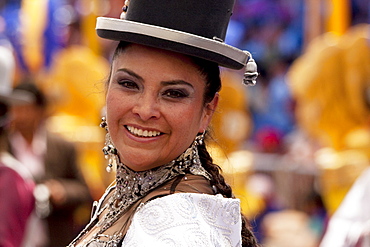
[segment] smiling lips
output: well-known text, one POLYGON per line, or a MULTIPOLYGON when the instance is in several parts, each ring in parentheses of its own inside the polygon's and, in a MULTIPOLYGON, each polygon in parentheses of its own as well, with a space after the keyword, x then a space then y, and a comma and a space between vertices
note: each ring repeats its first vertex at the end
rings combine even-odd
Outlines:
POLYGON ((131 126, 126 126, 126 129, 131 133, 136 136, 141 137, 155 137, 161 135, 161 132, 156 131, 139 129, 131 126))

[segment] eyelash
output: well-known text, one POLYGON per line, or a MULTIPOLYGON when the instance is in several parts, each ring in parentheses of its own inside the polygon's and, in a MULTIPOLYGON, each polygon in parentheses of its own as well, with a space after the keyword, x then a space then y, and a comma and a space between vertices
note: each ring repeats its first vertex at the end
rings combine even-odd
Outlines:
MULTIPOLYGON (((184 90, 178 89, 167 89, 169 90, 165 90, 162 94, 162 96, 167 97, 173 99, 178 99, 185 98, 189 96, 189 93, 182 91, 184 90)), ((122 81, 118 81, 118 84, 125 88, 126 88, 130 90, 135 90, 139 89, 139 88, 138 84, 130 80, 120 80, 122 81)))
POLYGON ((134 82, 129 80, 120 80, 122 81, 118 81, 118 84, 128 89, 139 89, 139 85, 138 87, 137 83, 134 82))
POLYGON ((167 97, 176 99, 177 98, 185 98, 189 96, 188 93, 181 90, 175 89, 168 89, 170 90, 166 90, 162 95, 167 97))

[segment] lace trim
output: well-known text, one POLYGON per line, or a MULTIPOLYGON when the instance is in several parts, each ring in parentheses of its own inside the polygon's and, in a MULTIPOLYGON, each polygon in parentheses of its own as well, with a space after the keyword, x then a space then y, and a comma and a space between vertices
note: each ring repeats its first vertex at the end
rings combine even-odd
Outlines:
POLYGON ((127 208, 141 198, 148 194, 152 190, 162 184, 181 174, 185 175, 187 171, 195 175, 202 175, 210 181, 211 177, 209 174, 201 165, 199 158, 198 150, 194 144, 189 148, 178 158, 163 166, 146 171, 138 172, 133 171, 121 163, 118 164, 117 168, 116 185, 116 189, 113 196, 108 200, 108 212, 101 221, 96 225, 102 228, 99 232, 102 233, 115 223, 120 218, 127 208))
POLYGON ((211 180, 211 175, 205 170, 201 164, 199 157, 197 145, 202 144, 196 139, 192 145, 184 153, 174 160, 165 165, 150 170, 138 172, 132 170, 123 164, 119 162, 117 166, 116 185, 113 194, 103 208, 98 208, 91 221, 88 225, 68 247, 73 247, 91 228, 103 211, 107 209, 108 213, 100 220, 96 223, 96 227, 100 227, 99 231, 95 234, 92 239, 87 242, 89 246, 104 243, 104 246, 109 246, 113 243, 117 243, 118 239, 115 238, 118 236, 110 236, 102 234, 108 229, 121 217, 130 206, 145 196, 151 191, 166 182, 179 175, 189 173, 196 175, 204 176, 206 179, 211 180), (111 240, 104 241, 99 238, 104 237, 111 240))

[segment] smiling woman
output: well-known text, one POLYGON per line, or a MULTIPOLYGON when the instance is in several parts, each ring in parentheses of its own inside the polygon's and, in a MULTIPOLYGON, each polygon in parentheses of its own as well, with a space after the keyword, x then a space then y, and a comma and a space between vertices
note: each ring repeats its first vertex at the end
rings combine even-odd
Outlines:
POLYGON ((138 171, 147 170, 167 163, 176 158, 190 146, 197 134, 205 131, 210 121, 217 104, 218 97, 217 93, 211 102, 204 103, 205 85, 205 79, 190 58, 180 54, 140 45, 132 44, 124 47, 120 46, 118 51, 124 48, 124 52, 117 52, 113 62, 112 71, 107 93, 107 123, 112 140, 117 149, 121 162, 133 170, 138 171), (152 136, 148 137, 150 131, 152 136))
MULTIPOLYGON (((113 56, 106 94, 106 114, 101 125, 107 130, 106 145, 103 150, 109 161, 108 170, 112 170, 112 165, 116 166, 116 181, 95 205, 91 221, 69 246, 258 246, 246 220, 241 213, 239 200, 233 197, 231 187, 226 184, 218 166, 213 161, 206 148, 204 138, 213 114, 217 107, 221 85, 219 65, 235 69, 255 67, 249 53, 241 51, 222 42, 234 2, 230 0, 221 2, 208 0, 174 1, 155 1, 133 0, 125 2, 123 19, 98 18, 97 33, 104 38, 120 40, 113 56), (217 29, 214 25, 216 19, 225 21, 219 23, 217 29), (203 25, 206 20, 214 26, 203 25)), ((246 71, 245 82, 254 83, 256 71, 246 71)))

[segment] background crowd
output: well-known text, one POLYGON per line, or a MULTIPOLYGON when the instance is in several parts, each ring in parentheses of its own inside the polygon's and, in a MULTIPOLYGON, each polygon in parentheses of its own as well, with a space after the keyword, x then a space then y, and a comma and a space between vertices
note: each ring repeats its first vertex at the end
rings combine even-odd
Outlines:
MULTIPOLYGON (((246 88, 241 85, 242 71, 238 73, 224 69, 222 73, 223 85, 219 109, 212 124, 213 130, 212 154, 224 171, 252 224, 260 241, 267 247, 311 247, 319 245, 328 228, 328 223, 340 206, 351 187, 370 165, 370 3, 366 0, 239 0, 236 4, 225 43, 251 51, 258 65, 259 76, 256 86, 246 88)), ((92 198, 84 198, 77 207, 73 207, 73 229, 76 234, 89 218, 89 209, 84 206, 92 200, 100 198, 105 188, 112 180, 112 175, 103 176, 106 163, 101 152, 104 140, 104 131, 98 127, 104 108, 104 83, 109 71, 110 52, 115 42, 99 39, 95 33, 95 21, 97 16, 119 17, 124 1, 114 0, 1 0, 0 5, 0 46, 11 47, 16 61, 13 86, 17 86, 27 79, 43 91, 48 99, 48 105, 42 118, 46 130, 61 137, 75 146, 77 152, 76 163, 78 175, 70 175, 68 181, 88 188, 92 198)), ((370 232, 369 214, 366 223, 370 232)), ((59 182, 64 178, 52 177, 59 182)), ((58 238, 56 233, 49 238, 58 238)), ((68 244, 69 240, 57 246, 68 244)))

